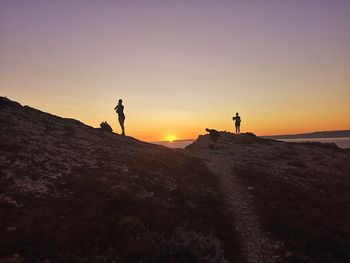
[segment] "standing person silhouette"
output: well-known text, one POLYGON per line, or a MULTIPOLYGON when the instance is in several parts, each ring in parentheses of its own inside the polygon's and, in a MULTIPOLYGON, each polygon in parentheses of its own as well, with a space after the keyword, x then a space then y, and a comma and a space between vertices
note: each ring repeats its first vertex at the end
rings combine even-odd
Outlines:
POLYGON ((239 113, 237 113, 235 114, 237 115, 232 118, 235 123, 236 134, 239 134, 240 132, 241 116, 240 118, 239 113))
POLYGON ((125 132, 124 123, 125 119, 124 110, 124 106, 122 104, 122 99, 119 99, 118 103, 116 107, 114 109, 118 115, 118 120, 122 130, 122 134, 120 135, 125 136, 125 132))

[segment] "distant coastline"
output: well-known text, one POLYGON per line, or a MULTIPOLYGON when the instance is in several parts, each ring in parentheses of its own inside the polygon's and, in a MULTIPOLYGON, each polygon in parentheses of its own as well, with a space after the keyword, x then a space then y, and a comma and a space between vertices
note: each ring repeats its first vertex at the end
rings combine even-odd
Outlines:
MULTIPOLYGON (((279 140, 287 142, 303 142, 308 141, 328 143, 333 143, 337 144, 340 148, 350 149, 350 130, 339 130, 335 131, 324 131, 308 133, 296 134, 279 135, 263 136, 258 136, 263 138, 279 140)), ((171 142, 169 141, 164 141, 150 142, 152 143, 161 145, 165 146, 169 148, 184 148, 195 141, 195 139, 182 139, 180 140, 175 140, 171 142)))
POLYGON ((350 137, 350 130, 338 130, 334 131, 321 131, 309 133, 293 134, 279 135, 259 136, 263 138, 276 139, 303 139, 322 138, 346 138, 350 137))
MULTIPOLYGON (((350 138, 350 130, 337 130, 333 131, 320 131, 308 133, 292 134, 276 135, 274 135, 258 136, 262 138, 277 139, 301 139, 322 138, 350 138)), ((164 143, 175 143, 179 142, 179 143, 183 142, 194 141, 197 139, 178 139, 180 140, 175 140, 171 142, 169 141, 152 141, 151 143, 161 144, 164 143)))

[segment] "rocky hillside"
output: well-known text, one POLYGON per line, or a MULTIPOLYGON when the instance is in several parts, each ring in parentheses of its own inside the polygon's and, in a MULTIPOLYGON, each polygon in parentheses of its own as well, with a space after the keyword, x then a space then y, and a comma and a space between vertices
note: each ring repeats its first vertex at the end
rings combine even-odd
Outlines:
POLYGON ((0 97, 0 262, 227 262, 243 262, 235 232, 231 224, 230 216, 222 204, 215 177, 207 168, 202 160, 171 149, 141 142, 130 137, 124 137, 87 126, 76 120, 60 118, 0 97))
POLYGON ((211 142, 208 135, 201 136, 184 150, 166 148, 90 127, 75 120, 57 117, 0 97, 0 262, 164 262, 177 263, 184 262, 217 263, 226 262, 271 263, 275 262, 336 263, 350 263, 350 150, 339 149, 335 144, 307 143, 289 143, 259 138, 252 134, 235 135, 230 133, 222 132, 216 144, 211 142))
POLYGON ((210 142, 209 136, 201 136, 192 144, 185 149, 189 154, 207 160, 208 165, 217 176, 219 180, 219 186, 227 206, 234 219, 237 233, 240 238, 242 250, 248 262, 308 262, 321 263, 350 262, 350 150, 339 149, 335 144, 309 143, 289 143, 259 138, 251 134, 236 135, 228 133, 221 133, 218 142, 214 144, 210 142))

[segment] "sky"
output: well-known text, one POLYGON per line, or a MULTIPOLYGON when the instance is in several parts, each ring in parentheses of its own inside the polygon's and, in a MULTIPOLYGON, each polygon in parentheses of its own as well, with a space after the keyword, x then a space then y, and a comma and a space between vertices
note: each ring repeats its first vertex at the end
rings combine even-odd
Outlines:
POLYGON ((233 131, 232 117, 238 111, 242 117, 241 132, 252 132, 258 135, 267 135, 332 130, 350 129, 350 1, 346 0, 256 0, 215 0, 166 0, 74 1, 1 0, 0 5, 0 95, 47 112, 64 117, 74 118, 97 128, 102 121, 107 121, 117 133, 121 133, 114 108, 119 98, 124 100, 126 134, 147 141, 156 141, 170 139, 192 139, 205 132, 205 128, 233 131))

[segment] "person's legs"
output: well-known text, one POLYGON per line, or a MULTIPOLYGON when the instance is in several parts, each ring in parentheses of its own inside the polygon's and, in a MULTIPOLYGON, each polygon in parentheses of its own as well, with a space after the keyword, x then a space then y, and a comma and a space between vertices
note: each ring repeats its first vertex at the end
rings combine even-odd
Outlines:
POLYGON ((240 125, 238 125, 238 134, 240 134, 240 125))
POLYGON ((235 125, 236 130, 236 134, 238 134, 238 127, 239 126, 235 125))
POLYGON ((118 117, 119 122, 122 130, 122 134, 120 135, 125 135, 125 130, 124 125, 125 117, 119 116, 121 117, 118 117))

